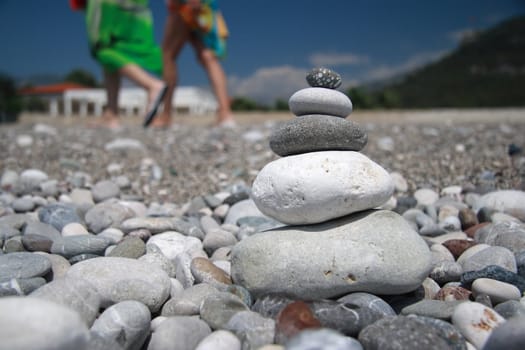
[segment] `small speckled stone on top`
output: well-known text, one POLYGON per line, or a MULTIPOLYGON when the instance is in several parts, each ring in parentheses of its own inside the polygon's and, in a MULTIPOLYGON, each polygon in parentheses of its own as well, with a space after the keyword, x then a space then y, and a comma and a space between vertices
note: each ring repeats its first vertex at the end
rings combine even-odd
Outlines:
POLYGON ((341 84, 341 78, 339 74, 327 68, 315 68, 307 74, 306 79, 308 83, 311 87, 320 87, 334 89, 338 88, 341 84))

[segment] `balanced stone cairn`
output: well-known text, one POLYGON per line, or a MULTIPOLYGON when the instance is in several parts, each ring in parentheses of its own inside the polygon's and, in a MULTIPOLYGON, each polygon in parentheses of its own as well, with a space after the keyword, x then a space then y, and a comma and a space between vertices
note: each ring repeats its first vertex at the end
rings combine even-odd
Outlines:
POLYGON ((292 225, 253 235, 240 242, 232 251, 232 277, 238 283, 246 287, 256 295, 279 293, 308 300, 334 297, 357 291, 381 294, 399 294, 411 291, 419 287, 431 269, 431 255, 425 242, 402 217, 391 211, 374 209, 383 204, 392 196, 394 189, 393 181, 387 171, 360 152, 367 144, 367 134, 358 124, 346 119, 352 111, 351 99, 335 89, 341 85, 341 78, 337 73, 325 68, 311 70, 306 79, 311 87, 299 90, 290 97, 289 108, 297 117, 282 124, 271 133, 270 147, 280 158, 267 164, 258 174, 252 186, 252 196, 256 205, 264 214, 285 224, 292 225))

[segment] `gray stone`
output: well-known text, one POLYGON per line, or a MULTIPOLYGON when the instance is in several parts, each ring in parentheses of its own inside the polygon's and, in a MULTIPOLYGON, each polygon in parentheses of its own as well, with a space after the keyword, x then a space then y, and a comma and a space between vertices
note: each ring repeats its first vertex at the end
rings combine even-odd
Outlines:
POLYGON ((218 330, 213 332, 201 341, 194 350, 241 350, 241 343, 239 339, 232 333, 228 331, 224 330, 218 330))
POLYGON ((153 312, 158 311, 169 296, 171 285, 168 275, 161 269, 153 266, 133 259, 110 257, 99 257, 80 262, 72 266, 66 274, 67 277, 82 278, 86 280, 95 286, 101 296, 101 307, 106 307, 124 300, 136 300, 145 304, 153 312))
POLYGON ((18 185, 21 186, 22 193, 28 193, 35 190, 38 190, 41 183, 48 180, 48 175, 44 172, 38 169, 29 169, 22 171, 19 178, 18 185))
POLYGON ((495 246, 501 246, 507 248, 515 254, 525 251, 525 225, 507 221, 488 225, 477 230, 475 235, 475 239, 477 242, 484 243, 495 246))
POLYGON ((30 221, 23 227, 23 234, 26 235, 35 234, 45 236, 54 241, 62 238, 60 232, 53 226, 49 224, 37 221, 30 221))
POLYGON ((190 316, 176 316, 166 318, 154 331, 152 335, 147 350, 194 350, 200 342, 210 334, 211 334, 211 329, 205 322, 197 318, 190 316))
POLYGON ((483 294, 488 295, 493 305, 510 300, 519 300, 521 296, 520 290, 515 286, 511 284, 487 278, 477 278, 472 284, 471 289, 474 297, 483 294))
POLYGON ((321 324, 324 327, 336 330, 348 336, 356 337, 362 329, 385 316, 383 313, 374 309, 366 307, 328 300, 310 302, 310 307, 315 317, 321 324))
POLYGON ((182 284, 185 289, 193 285, 195 281, 195 279, 192 273, 191 268, 192 257, 188 253, 184 252, 177 255, 175 259, 176 271, 176 277, 178 281, 182 284))
POLYGON ((196 251, 200 251, 203 249, 202 242, 198 239, 194 237, 189 237, 177 232, 172 231, 168 231, 163 233, 155 235, 149 239, 146 245, 147 251, 149 246, 155 246, 170 260, 174 261, 178 255, 185 252, 189 254, 196 251))
POLYGON ((91 190, 93 196, 93 200, 97 203, 112 198, 117 198, 120 194, 120 189, 117 184, 110 180, 104 180, 97 182, 91 190))
POLYGON ((15 199, 11 205, 15 212, 19 213, 23 213, 32 211, 35 207, 34 203, 30 198, 26 198, 22 197, 23 198, 19 198, 15 199))
POLYGON ((258 174, 253 184, 252 191, 252 197, 257 206, 263 213, 281 222, 294 225, 318 223, 360 211, 374 208, 383 204, 391 197, 394 189, 392 181, 387 171, 364 155, 358 152, 350 151, 325 151, 306 153, 277 159, 267 164, 258 174))
POLYGON ((20 236, 14 236, 7 239, 4 243, 4 252, 6 253, 25 252, 25 249, 22 242, 22 237, 20 236))
POLYGON ((429 277, 436 281, 439 284, 444 284, 450 282, 460 281, 462 273, 463 273, 463 269, 460 264, 453 261, 441 261, 436 263, 430 273, 429 277))
POLYGON ((170 260, 164 255, 163 255, 161 251, 158 247, 154 246, 150 246, 148 249, 148 253, 138 258, 138 262, 139 261, 153 265, 160 268, 166 272, 168 276, 172 278, 176 276, 176 266, 174 262, 170 260))
POLYGON ((204 299, 211 295, 219 292, 218 289, 207 283, 201 283, 187 288, 179 295, 167 301, 162 308, 162 316, 185 316, 198 315, 200 312, 200 306, 204 299))
POLYGON ((68 260, 63 257, 59 255, 54 254, 40 253, 49 259, 51 263, 51 270, 46 276, 49 280, 53 280, 58 279, 64 277, 66 273, 71 266, 68 260))
POLYGON ((243 349, 258 349, 264 345, 273 343, 275 335, 275 322, 273 319, 265 318, 253 311, 240 311, 232 316, 227 323, 225 328, 233 332, 241 341, 243 345, 243 349))
POLYGON ((226 247, 233 246, 237 243, 237 239, 231 232, 224 230, 220 228, 216 228, 207 233, 203 241, 203 247, 210 255, 216 250, 222 247, 226 247))
POLYGON ((95 319, 98 315, 101 299, 95 287, 85 280, 77 278, 64 278, 57 279, 41 287, 33 292, 30 296, 47 300, 66 306, 78 312, 88 327, 92 325, 95 319))
POLYGON ((40 221, 51 225, 57 229, 60 233, 62 231, 63 227, 69 223, 75 222, 80 223, 82 222, 76 211, 74 206, 62 203, 53 203, 47 205, 43 207, 38 210, 38 216, 40 221))
POLYGON ((473 255, 467 259, 463 260, 461 264, 464 272, 471 271, 475 271, 480 270, 486 267, 491 265, 495 265, 500 266, 505 269, 515 273, 517 272, 517 268, 515 258, 513 253, 509 250, 503 247, 493 246, 485 249, 473 255))
POLYGON ((0 243, 4 240, 6 240, 10 238, 15 236, 19 236, 21 233, 19 230, 6 225, 1 225, 0 228, 0 243))
POLYGON ((518 316, 525 317, 525 306, 520 301, 514 300, 510 300, 500 303, 494 307, 494 310, 503 317, 508 320, 509 319, 518 316))
POLYGON ((50 252, 51 247, 53 243, 53 240, 46 236, 41 235, 37 234, 24 234, 21 239, 25 250, 31 252, 35 251, 50 252))
POLYGON ((27 297, 5 297, 0 299, 0 330, 1 348, 6 349, 59 350, 88 350, 89 331, 84 322, 76 312, 62 305, 42 299, 27 297))
POLYGON ((91 328, 91 332, 97 334, 103 338, 114 340, 125 349, 136 350, 140 350, 150 332, 151 315, 149 309, 143 304, 137 301, 128 300, 113 305, 105 310, 96 320, 91 328))
POLYGON ((386 316, 395 316, 396 314, 392 307, 382 299, 377 296, 373 294, 361 292, 355 292, 357 293, 352 293, 338 299, 337 301, 346 304, 369 308, 386 316))
POLYGON ((290 97, 289 102, 290 111, 297 116, 312 114, 319 114, 328 115, 336 117, 346 118, 352 111, 352 103, 348 96, 343 93, 335 90, 317 87, 309 87, 296 92, 290 97))
POLYGON ((241 311, 249 310, 247 306, 243 303, 241 299, 230 293, 221 292, 219 293, 211 294, 202 301, 200 308, 200 313, 201 319, 205 321, 213 329, 225 329, 228 322, 232 317, 232 316, 241 311))
POLYGON ((281 310, 285 308, 290 303, 294 302, 294 300, 283 295, 275 294, 268 294, 256 300, 252 307, 252 311, 256 311, 264 317, 275 319, 277 318, 281 310))
POLYGON ((456 350, 467 350, 467 346, 465 338, 461 334, 455 327, 448 322, 436 318, 420 316, 413 315, 409 315, 409 317, 415 320, 431 326, 437 331, 439 336, 445 340, 449 345, 451 349, 456 350))
POLYGON ((69 258, 82 254, 104 255, 105 250, 111 243, 111 241, 103 237, 92 235, 81 235, 75 236, 63 237, 63 239, 55 241, 51 247, 51 253, 60 255, 69 258))
POLYGON ((104 338, 96 333, 90 332, 90 337, 88 345, 88 349, 93 350, 124 350, 124 349, 116 340, 107 338, 104 338))
POLYGON ((407 306, 401 310, 401 314, 406 315, 412 314, 422 316, 430 317, 443 320, 448 321, 450 320, 455 309, 460 303, 464 302, 463 300, 455 301, 450 301, 432 300, 424 299, 414 304, 407 306))
POLYGON ((238 220, 244 217, 266 217, 257 207, 252 199, 247 199, 238 202, 232 205, 224 221, 225 224, 230 224, 237 225, 238 220))
POLYGON ((140 238, 134 237, 126 237, 119 243, 111 251, 107 256, 128 258, 137 259, 145 254, 146 250, 146 245, 140 238))
POLYGON ((525 279, 519 275, 496 265, 490 265, 480 270, 474 271, 465 272, 461 277, 461 282, 464 284, 471 284, 475 280, 481 278, 489 278, 500 281, 504 282, 509 283, 517 287, 522 294, 525 290, 525 279))
POLYGON ((31 222, 35 222, 35 219, 29 215, 25 214, 11 214, 4 216, 0 217, 0 227, 9 227, 20 231, 26 225, 31 222))
POLYGON ((498 191, 491 192, 481 196, 474 204, 472 209, 476 212, 482 208, 487 208, 509 214, 525 222, 525 192, 516 190, 500 190, 498 191))
POLYGON ((135 216, 133 210, 116 202, 107 201, 107 202, 99 203, 87 211, 85 218, 86 223, 91 232, 95 233, 99 233, 105 229, 110 227, 114 227, 118 228, 122 222, 135 216))
POLYGON ((367 142, 367 134, 358 124, 348 120, 324 115, 306 115, 299 118, 294 118, 279 125, 272 133, 270 137, 270 148, 277 154, 281 156, 286 156, 310 152, 338 150, 347 151, 359 151, 363 149, 367 142))
POLYGON ((404 219, 394 212, 373 210, 359 213, 339 219, 315 225, 289 227, 256 234, 239 242, 232 251, 232 278, 234 282, 245 287, 256 296, 272 293, 281 293, 308 300, 334 297, 357 291, 376 293, 400 294, 414 290, 421 284, 430 271, 431 255, 427 245, 419 235, 413 231, 404 219))
POLYGON ((26 252, 15 252, 7 254, 0 255, 0 281, 15 278, 30 278, 43 276, 51 270, 51 262, 47 257, 39 254, 26 252))
POLYGON ((45 279, 41 277, 36 277, 32 278, 15 278, 8 280, 4 280, 0 282, 0 297, 11 296, 20 296, 27 295, 47 283, 45 279))
POLYGON ((407 350, 430 349, 451 349, 446 340, 442 338, 435 328, 409 317, 403 316, 397 316, 395 317, 386 317, 379 320, 365 328, 359 335, 358 339, 365 349, 402 349, 407 350))
POLYGON ((363 348, 361 344, 356 339, 342 335, 340 333, 330 329, 319 329, 311 330, 307 329, 307 330, 302 331, 292 338, 286 343, 286 350, 316 350, 320 349, 327 350, 362 350, 363 348))
POLYGON ((9 190, 14 188, 16 185, 19 179, 19 175, 16 171, 7 169, 3 173, 0 179, 0 187, 5 190, 9 191, 9 190))
POLYGON ((307 74, 306 79, 307 83, 312 87, 318 87, 325 88, 334 89, 338 88, 341 84, 341 78, 339 74, 334 71, 323 67, 318 68, 314 68, 307 74))
POLYGON ((490 335, 485 344, 482 350, 498 350, 502 349, 509 350, 520 350, 525 348, 525 316, 522 315, 511 319, 497 327, 494 330, 490 335))
POLYGON ((143 151, 145 148, 143 144, 138 140, 130 138, 116 138, 113 140, 105 144, 104 149, 107 151, 123 152, 126 151, 143 151))
POLYGON ((200 228, 184 220, 171 217, 136 217, 124 221, 121 225, 121 230, 127 233, 133 231, 141 229, 147 229, 153 234, 161 233, 169 231, 175 231, 185 235, 195 237, 200 239, 204 239, 204 234, 200 228))

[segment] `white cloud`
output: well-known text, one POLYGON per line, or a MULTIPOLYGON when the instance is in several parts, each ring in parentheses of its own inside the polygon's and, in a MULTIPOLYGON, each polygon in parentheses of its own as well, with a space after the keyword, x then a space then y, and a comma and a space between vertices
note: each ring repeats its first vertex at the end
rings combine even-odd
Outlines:
POLYGON ((229 82, 230 94, 233 96, 243 96, 251 98, 261 103, 273 103, 277 98, 287 99, 296 91, 307 86, 305 78, 308 70, 290 66, 280 66, 274 67, 259 68, 250 76, 243 78, 232 76, 229 77, 229 82))
POLYGON ((373 68, 366 73, 363 80, 367 80, 369 81, 387 79, 395 76, 399 74, 406 73, 413 70, 421 67, 427 64, 437 60, 444 56, 448 51, 440 50, 441 51, 423 52, 410 57, 405 61, 399 64, 395 65, 380 65, 373 68))
POLYGON ((354 54, 350 53, 317 53, 310 55, 309 60, 310 64, 316 67, 324 66, 328 67, 337 66, 356 65, 365 63, 369 62, 368 57, 354 54))

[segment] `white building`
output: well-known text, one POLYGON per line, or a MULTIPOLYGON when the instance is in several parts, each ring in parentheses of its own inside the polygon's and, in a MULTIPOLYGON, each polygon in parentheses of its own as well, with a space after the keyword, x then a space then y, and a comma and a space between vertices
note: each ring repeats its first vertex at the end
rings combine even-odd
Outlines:
MULTIPOLYGON (((105 89, 74 89, 64 91, 62 98, 63 100, 63 113, 66 117, 77 113, 82 116, 87 116, 91 112, 96 116, 100 116, 107 101, 105 89), (74 110, 73 106, 78 106, 78 111, 74 110)), ((215 112, 218 106, 216 99, 210 91, 195 87, 179 87, 175 91, 172 101, 178 113, 187 113, 199 115, 215 112)), ((147 94, 144 89, 136 87, 126 87, 120 89, 119 98, 119 108, 124 111, 124 115, 145 114, 147 106, 147 94)), ((57 108, 50 108, 50 112, 57 111, 57 108)))

